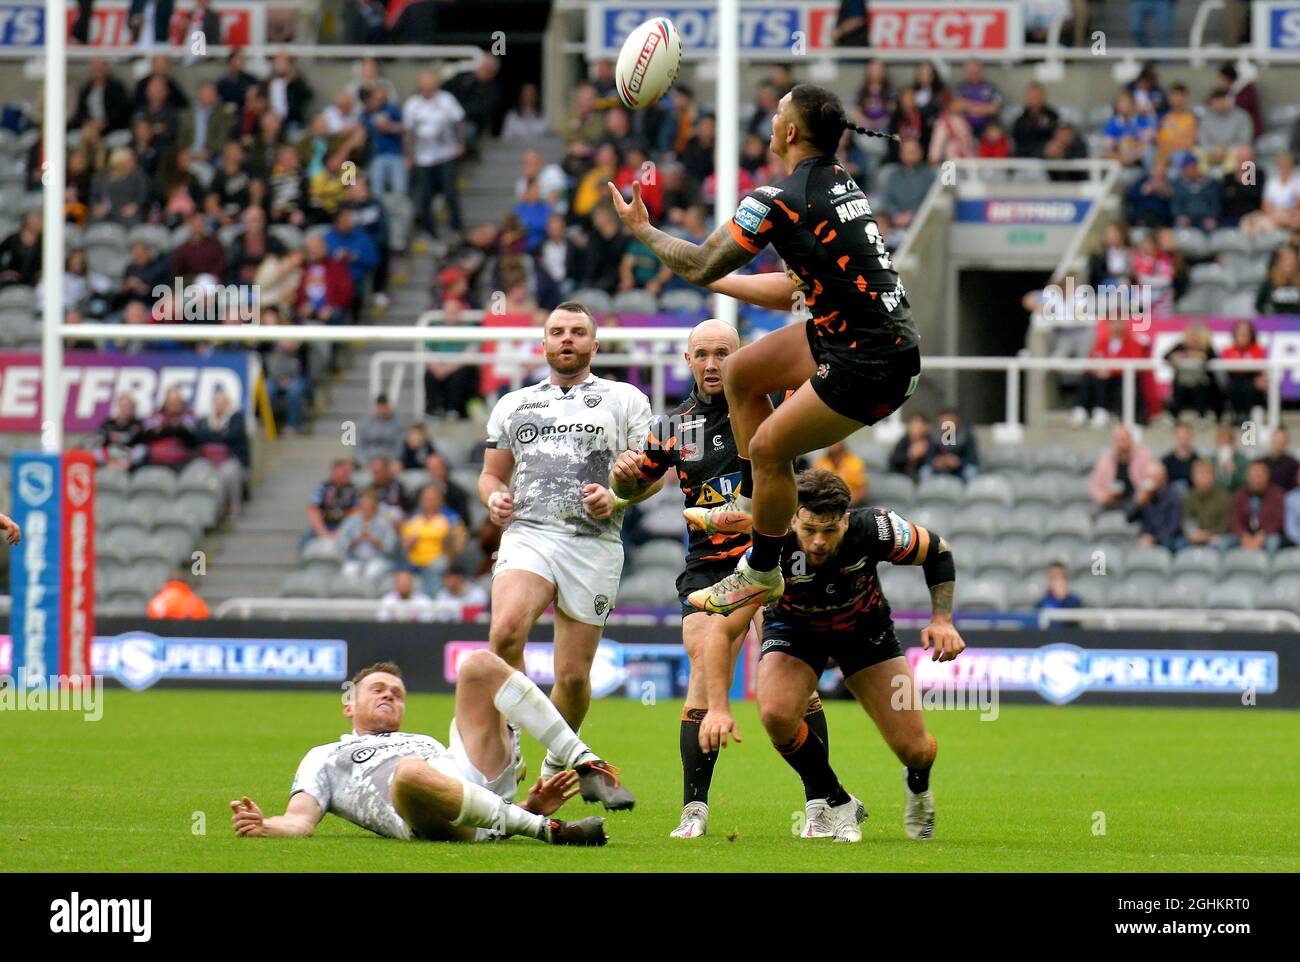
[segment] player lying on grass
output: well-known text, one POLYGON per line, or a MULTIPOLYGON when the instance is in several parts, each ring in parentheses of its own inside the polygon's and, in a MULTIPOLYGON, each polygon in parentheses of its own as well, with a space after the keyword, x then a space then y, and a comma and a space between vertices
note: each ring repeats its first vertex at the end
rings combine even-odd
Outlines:
POLYGON ((848 509, 852 497, 845 482, 827 470, 801 472, 797 479, 797 513, 780 555, 785 584, 781 598, 766 608, 756 690, 761 720, 776 749, 803 780, 807 802, 803 837, 832 837, 835 841, 854 842, 861 840, 860 822, 867 817, 863 804, 843 787, 829 762, 828 748, 803 718, 808 701, 829 661, 837 663, 849 688, 906 769, 904 827, 910 839, 929 839, 934 831, 935 807, 929 782, 938 744, 927 731, 911 672, 896 635, 876 571, 879 562, 921 566, 931 595, 931 622, 921 632, 921 643, 939 662, 955 659, 966 646, 951 621, 956 567, 944 538, 883 508, 848 509), (896 698, 902 689, 909 697, 896 698))
POLYGON ((572 731, 543 692, 523 674, 489 651, 475 651, 461 663, 448 748, 430 736, 401 732, 407 696, 397 665, 381 662, 356 674, 343 709, 353 728, 338 741, 310 749, 298 768, 285 814, 267 818, 247 796, 231 802, 233 827, 236 835, 309 836, 328 811, 377 834, 402 839, 469 841, 520 835, 559 845, 605 845, 604 818, 593 817, 570 823, 549 817, 580 790, 587 800, 606 801, 612 786, 593 763, 602 761, 572 731), (536 782, 521 805, 512 804, 517 789, 518 733, 521 727, 573 768, 536 782))
MULTIPOLYGON (((685 566, 676 583, 682 611, 682 640, 690 661, 688 689, 679 730, 679 747, 683 771, 683 812, 671 837, 696 838, 707 833, 711 781, 719 750, 735 726, 725 706, 736 658, 752 623, 761 630, 761 617, 753 604, 723 617, 712 617, 687 603, 689 593, 713 584, 734 570, 738 558, 751 546, 748 533, 707 533, 689 525, 685 566), (708 690, 718 686, 721 695, 710 700, 708 690), (722 711, 708 711, 708 705, 721 701, 722 711), (716 658, 716 663, 705 662, 706 650, 716 658)), ((635 498, 654 491, 668 473, 676 474, 687 512, 706 512, 731 498, 740 480, 740 466, 722 382, 722 363, 740 348, 736 329, 717 319, 708 319, 696 326, 689 336, 685 358, 696 382, 692 391, 673 411, 652 421, 641 452, 622 452, 611 471, 610 486, 621 498, 635 498)), ((828 743, 825 715, 819 697, 814 694, 804 719, 828 743)))

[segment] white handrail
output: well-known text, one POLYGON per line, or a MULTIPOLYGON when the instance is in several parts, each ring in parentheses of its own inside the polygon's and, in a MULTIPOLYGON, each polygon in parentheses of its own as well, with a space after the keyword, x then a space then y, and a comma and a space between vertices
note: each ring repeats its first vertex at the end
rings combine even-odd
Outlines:
MULTIPOLYGON (((305 343, 326 342, 358 342, 411 343, 432 340, 454 343, 469 343, 486 341, 540 340, 542 327, 485 327, 464 325, 440 327, 434 338, 428 328, 414 325, 395 326, 367 325, 263 325, 179 324, 123 325, 98 323, 60 324, 59 331, 64 340, 85 340, 160 341, 260 343, 286 340, 305 343)), ((618 327, 610 325, 601 329, 600 336, 606 340, 634 340, 646 342, 685 342, 690 332, 690 327, 618 327)))
MULTIPOLYGON (((1189 33, 1189 47, 1194 51, 1199 52, 1191 58, 1190 65, 1197 68, 1204 67, 1205 57, 1198 54, 1204 48, 1203 37, 1211 12, 1226 10, 1226 3, 1222 0, 1202 0, 1197 8, 1189 33)), ((1225 49, 1220 45, 1219 50, 1225 49)))
MULTIPOLYGON (((208 45, 202 60, 221 61, 237 48, 252 60, 284 53, 301 60, 358 60, 368 58, 379 60, 468 60, 476 63, 486 55, 482 48, 472 45, 319 45, 292 43, 277 43, 236 47, 228 45, 208 45)), ((189 46, 161 46, 144 49, 134 45, 117 47, 69 45, 66 59, 86 61, 97 59, 114 60, 146 59, 155 55, 177 60, 186 60, 195 56, 189 46)), ((27 60, 43 62, 43 48, 0 46, 0 60, 27 60)))
POLYGON ((1268 631, 1288 630, 1300 632, 1300 617, 1289 611, 1277 609, 1245 610, 1219 609, 1146 609, 1124 608, 1078 608, 1074 609, 1043 609, 1039 611, 1039 628, 1049 628, 1056 624, 1064 623, 1113 629, 1126 626, 1167 630, 1186 630, 1190 628, 1199 630, 1218 631, 1252 625, 1261 625, 1268 631))

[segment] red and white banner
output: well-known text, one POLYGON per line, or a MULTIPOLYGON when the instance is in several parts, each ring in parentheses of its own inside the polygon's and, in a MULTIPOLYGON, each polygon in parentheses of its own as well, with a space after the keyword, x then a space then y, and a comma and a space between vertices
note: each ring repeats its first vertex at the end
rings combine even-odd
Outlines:
POLYGON ((65 451, 61 457, 62 529, 62 559, 60 613, 61 636, 59 641, 61 674, 79 676, 90 673, 90 647, 94 632, 94 542, 95 522, 94 517, 95 465, 89 451, 65 451))
MULTIPOLYGON (((221 38, 206 38, 209 46, 219 44, 234 46, 260 45, 266 43, 266 3, 249 0, 214 0, 211 7, 219 16, 221 23, 221 38)), ((94 5, 89 45, 103 47, 129 47, 133 45, 132 32, 128 23, 130 0, 98 0, 94 5)), ((195 5, 191 0, 177 0, 170 25, 169 43, 189 46, 188 24, 195 5)), ((68 5, 67 26, 70 31, 77 17, 76 3, 68 5)))

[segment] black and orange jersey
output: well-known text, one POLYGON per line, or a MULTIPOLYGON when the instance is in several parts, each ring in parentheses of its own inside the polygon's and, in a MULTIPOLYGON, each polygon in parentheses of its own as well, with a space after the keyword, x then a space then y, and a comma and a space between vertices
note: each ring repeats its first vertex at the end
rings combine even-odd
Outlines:
POLYGON ((904 290, 865 195, 843 167, 832 157, 824 155, 805 159, 781 183, 754 188, 742 200, 729 224, 731 235, 743 248, 756 254, 770 243, 785 262, 788 274, 802 293, 818 336, 838 347, 874 357, 916 348, 918 338, 904 290))
POLYGON ((861 630, 874 634, 892 628, 890 607, 882 592, 876 569, 880 561, 900 565, 921 565, 938 550, 940 539, 928 530, 914 524, 885 508, 862 508, 849 511, 849 525, 835 554, 817 567, 808 563, 792 529, 782 549, 782 569, 786 584, 782 597, 765 610, 765 630, 777 635, 787 633, 861 630))
MULTIPOLYGON (((642 451, 644 456, 642 474, 646 480, 656 480, 670 470, 675 472, 687 507, 710 507, 722 504, 734 497, 740 483, 739 459, 731 427, 729 410, 725 395, 708 396, 696 388, 670 412, 652 419, 642 451)), ((697 562, 737 561, 751 543, 748 535, 707 535, 691 529, 687 543, 686 561, 688 566, 697 562)))

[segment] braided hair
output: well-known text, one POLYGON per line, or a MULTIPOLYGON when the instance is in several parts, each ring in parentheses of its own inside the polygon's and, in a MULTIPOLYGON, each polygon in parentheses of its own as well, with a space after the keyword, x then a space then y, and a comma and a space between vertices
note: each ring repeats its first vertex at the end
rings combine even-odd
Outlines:
POLYGON ((844 130, 851 130, 862 135, 900 141, 898 134, 864 128, 851 122, 846 114, 838 96, 827 88, 811 84, 799 84, 791 91, 791 104, 799 114, 809 140, 821 153, 833 156, 837 151, 844 130))

